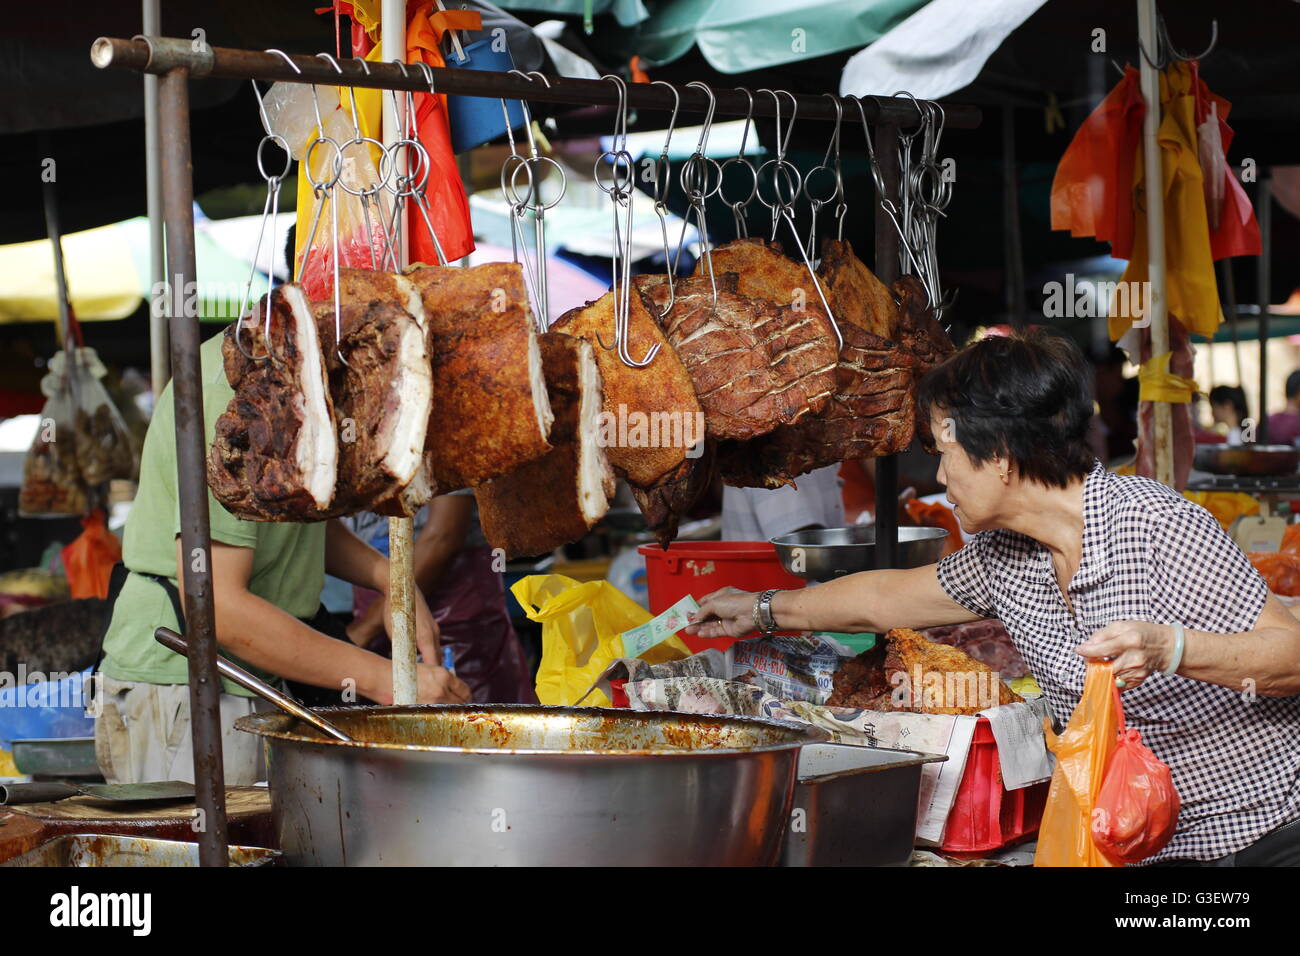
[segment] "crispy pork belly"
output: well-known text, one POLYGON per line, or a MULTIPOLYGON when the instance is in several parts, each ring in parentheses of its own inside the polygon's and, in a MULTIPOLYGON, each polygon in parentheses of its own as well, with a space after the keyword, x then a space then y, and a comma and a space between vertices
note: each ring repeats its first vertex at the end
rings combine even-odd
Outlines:
POLYGON ((687 369, 638 295, 629 295, 629 353, 639 361, 656 344, 661 349, 649 365, 639 368, 626 365, 614 350, 605 350, 599 342, 613 343, 614 317, 613 293, 608 293, 597 300, 563 314, 551 329, 580 337, 593 346, 603 382, 604 408, 607 418, 623 434, 639 423, 651 427, 642 431, 655 437, 654 444, 612 442, 605 445, 613 470, 634 485, 647 487, 678 470, 686 459, 688 445, 704 436, 695 434, 702 409, 687 369))
POLYGON ((822 243, 822 258, 818 270, 818 276, 834 315, 841 325, 851 323, 883 339, 894 340, 899 314, 894 294, 856 255, 848 241, 825 239, 822 243))
POLYGON ((423 315, 418 296, 372 298, 341 277, 343 338, 341 348, 334 349, 334 309, 332 301, 313 305, 323 344, 339 436, 339 465, 334 510, 341 515, 367 509, 395 515, 412 515, 429 499, 431 491, 425 473, 425 442, 432 401, 432 374, 424 325, 397 302, 412 305, 423 315))
MULTIPOLYGON (((740 238, 714 248, 711 253, 712 266, 715 274, 736 273, 738 277, 737 292, 744 297, 764 299, 781 306, 792 307, 814 304, 821 312, 820 300, 812 275, 806 266, 786 256, 778 243, 766 241, 760 238, 740 238)), ((708 261, 702 257, 696 263, 695 276, 707 276, 708 261)))
POLYGON ((484 534, 491 546, 503 549, 508 558, 540 555, 583 537, 607 511, 614 489, 614 476, 605 452, 597 440, 598 422, 603 403, 600 371, 592 346, 582 339, 551 331, 537 336, 549 402, 555 416, 550 435, 551 450, 508 474, 478 485, 475 489, 484 534))
POLYGON ((208 484, 217 500, 232 513, 251 520, 310 521, 327 517, 334 495, 338 461, 338 447, 324 361, 312 311, 300 287, 288 283, 271 292, 269 338, 264 335, 263 299, 243 324, 242 347, 260 360, 246 358, 234 339, 241 323, 232 324, 226 331, 223 352, 224 369, 235 394, 217 422, 207 461, 208 484))
POLYGON ((715 443, 706 439, 698 458, 686 458, 678 469, 647 487, 629 485, 645 520, 648 530, 652 532, 661 546, 666 548, 676 536, 679 524, 708 489, 713 477, 715 464, 715 443))
POLYGON ((661 315, 672 300, 672 308, 660 322, 667 338, 685 365, 705 414, 706 434, 713 439, 748 439, 766 433, 781 424, 791 424, 827 404, 835 382, 836 348, 828 322, 822 310, 798 310, 736 294, 738 279, 733 273, 716 275, 717 300, 709 277, 678 279, 671 294, 665 276, 639 276, 633 282, 653 316, 661 315))
POLYGON ((903 451, 912 443, 915 420, 913 356, 902 348, 846 322, 840 326, 845 341, 837 368, 836 391, 823 410, 791 426, 784 426, 749 442, 726 442, 719 448, 719 468, 724 482, 733 486, 777 488, 810 471, 845 460, 871 458, 903 451))
MULTIPOLYGON (((956 351, 949 337, 935 317, 923 285, 915 275, 905 275, 896 280, 892 287, 899 300, 899 320, 896 332, 897 339, 915 358, 917 380, 956 351)), ((915 430, 923 448, 931 454, 937 453, 927 416, 919 416, 915 430)))
POLYGON ((433 399, 426 446, 433 454, 430 481, 439 495, 512 472, 547 452, 552 419, 536 336, 520 264, 491 263, 471 268, 420 266, 407 273, 420 293, 430 330, 433 371, 433 399))

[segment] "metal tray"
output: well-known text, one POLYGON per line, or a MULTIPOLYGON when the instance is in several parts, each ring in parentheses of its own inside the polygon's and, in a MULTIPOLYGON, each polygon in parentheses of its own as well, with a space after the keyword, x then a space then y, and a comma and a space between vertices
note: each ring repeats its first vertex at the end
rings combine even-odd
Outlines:
MULTIPOLYGON (((106 834, 65 834, 48 841, 35 848, 0 865, 9 867, 199 867, 198 845, 194 843, 106 834)), ((271 865, 280 857, 279 851, 259 847, 229 846, 229 865, 233 867, 251 867, 271 865)))
POLYGON ((923 765, 948 760, 946 756, 880 748, 809 744, 801 752, 791 818, 781 856, 781 866, 899 866, 908 864, 913 850, 923 765))
POLYGON ((14 740, 12 750, 13 760, 20 773, 36 777, 49 778, 53 777, 100 778, 100 772, 96 758, 94 737, 69 737, 65 738, 34 738, 14 740))

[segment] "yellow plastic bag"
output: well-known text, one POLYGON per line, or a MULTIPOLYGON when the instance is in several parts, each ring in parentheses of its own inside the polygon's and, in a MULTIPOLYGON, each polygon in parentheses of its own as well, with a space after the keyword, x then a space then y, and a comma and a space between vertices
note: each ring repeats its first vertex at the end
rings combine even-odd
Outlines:
MULTIPOLYGON (((612 661, 625 656, 621 634, 650 620, 651 614, 604 579, 582 583, 560 574, 527 576, 510 587, 529 619, 542 624, 542 656, 536 680, 536 693, 542 705, 575 705, 612 661)), ((653 664, 689 657, 692 652, 675 634, 644 652, 640 658, 653 664)), ((592 706, 611 706, 608 696, 595 689, 582 703, 592 706)))
POLYGON ((1048 746, 1058 757, 1040 827, 1034 865, 1063 867, 1084 866, 1108 867, 1112 865, 1094 845, 1090 828, 1091 816, 1109 759, 1116 745, 1118 722, 1113 693, 1114 680, 1111 664, 1091 661, 1087 666, 1083 693, 1065 731, 1058 738, 1044 721, 1048 746))

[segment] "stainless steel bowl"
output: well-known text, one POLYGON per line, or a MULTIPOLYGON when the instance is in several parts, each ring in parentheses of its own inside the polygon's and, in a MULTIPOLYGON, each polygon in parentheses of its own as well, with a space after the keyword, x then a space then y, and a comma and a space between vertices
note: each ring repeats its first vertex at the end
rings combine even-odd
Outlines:
MULTIPOLYGON (((850 527, 799 531, 773 538, 772 543, 785 570, 796 576, 815 581, 828 581, 841 576, 875 568, 875 528, 871 526, 850 527)), ((898 568, 913 568, 935 563, 943 552, 947 530, 924 527, 900 527, 898 531, 898 568)))
POLYGON ((753 718, 516 705, 320 708, 319 712, 355 739, 350 743, 333 741, 285 713, 260 713, 239 718, 236 729, 260 735, 266 741, 273 823, 285 861, 291 865, 363 866, 376 865, 769 865, 777 862, 791 806, 800 748, 830 736, 818 729, 753 718))

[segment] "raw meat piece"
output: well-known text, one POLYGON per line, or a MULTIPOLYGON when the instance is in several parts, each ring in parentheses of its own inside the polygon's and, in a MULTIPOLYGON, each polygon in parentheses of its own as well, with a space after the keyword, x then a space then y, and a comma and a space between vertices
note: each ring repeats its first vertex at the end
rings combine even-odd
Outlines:
POLYGON ((884 339, 892 339, 899 320, 899 311, 892 291, 872 273, 868 267, 857 257, 849 242, 826 238, 822 244, 822 259, 817 273, 835 318, 841 324, 850 323, 884 339))
POLYGON ((433 368, 433 399, 426 448, 433 453, 432 484, 439 495, 511 472, 546 453, 553 416, 549 406, 535 332, 520 264, 491 263, 471 268, 428 266, 416 267, 407 274, 420 291, 430 331, 433 368))
POLYGON ((236 393, 215 425, 215 436, 207 458, 208 483, 216 499, 235 515, 254 520, 311 521, 327 517, 336 482, 338 452, 332 406, 316 325, 309 305, 300 287, 287 283, 274 290, 270 298, 271 315, 269 341, 263 335, 262 300, 243 324, 242 344, 251 354, 270 358, 252 361, 241 352, 234 339, 240 323, 227 327, 223 349, 224 372, 236 393))
MULTIPOLYGON (((823 311, 810 309, 800 312, 759 299, 744 298, 736 293, 738 278, 733 274, 717 275, 717 302, 709 278, 680 279, 675 282, 673 307, 659 323, 687 369, 706 418, 706 435, 718 439, 745 439, 764 434, 781 424, 791 424, 825 406, 833 389, 836 360, 836 344, 823 311)), ((639 276, 633 282, 653 316, 663 313, 671 298, 665 276, 639 276)))
POLYGON ((638 295, 629 296, 629 353, 639 360, 656 344, 662 347, 650 365, 640 368, 627 366, 614 350, 605 350, 598 339, 613 343, 614 313, 612 292, 562 315, 551 329, 580 337, 592 345, 603 383, 604 411, 615 422, 646 420, 659 423, 654 430, 659 437, 657 446, 625 447, 617 443, 606 443, 606 451, 614 471, 636 486, 648 487, 681 469, 690 441, 667 441, 675 435, 696 440, 703 438, 700 422, 702 410, 687 370, 638 295))
POLYGON ((596 441, 596 420, 602 405, 600 373, 592 346, 584 340, 560 333, 546 333, 538 336, 550 406, 554 411, 550 451, 510 473, 478 485, 475 492, 485 537, 494 548, 502 548, 508 558, 541 555, 584 536, 605 513, 615 490, 614 476, 603 448, 596 441))

